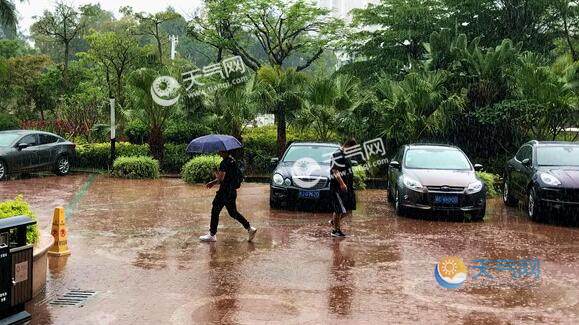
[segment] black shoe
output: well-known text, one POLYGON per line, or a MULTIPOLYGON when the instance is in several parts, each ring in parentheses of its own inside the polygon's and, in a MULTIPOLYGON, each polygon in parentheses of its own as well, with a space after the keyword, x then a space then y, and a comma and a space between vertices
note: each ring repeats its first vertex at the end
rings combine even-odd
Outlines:
POLYGON ((340 230, 332 230, 331 233, 331 235, 332 237, 343 238, 347 236, 340 230))

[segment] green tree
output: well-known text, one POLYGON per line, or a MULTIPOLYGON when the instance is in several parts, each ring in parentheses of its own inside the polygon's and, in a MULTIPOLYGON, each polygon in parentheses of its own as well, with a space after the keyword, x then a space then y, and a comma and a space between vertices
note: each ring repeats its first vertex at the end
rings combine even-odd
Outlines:
POLYGON ((167 23, 180 17, 180 15, 172 11, 166 11, 153 14, 149 14, 141 12, 134 14, 139 24, 137 28, 137 33, 148 36, 153 38, 156 44, 159 64, 163 64, 163 45, 168 42, 168 36, 163 31, 162 27, 167 23))
POLYGON ((68 88, 68 69, 71 56, 71 42, 76 38, 85 26, 81 20, 83 13, 72 7, 61 2, 57 2, 53 12, 49 11, 45 11, 41 17, 31 26, 31 32, 52 39, 57 43, 63 45, 62 56, 64 64, 63 69, 63 80, 65 88, 68 88))
POLYGON ((299 113, 296 123, 304 127, 312 128, 320 140, 327 141, 335 137, 337 131, 341 131, 351 136, 353 132, 350 124, 353 120, 349 117, 356 108, 361 104, 361 98, 359 95, 361 91, 357 78, 349 75, 339 75, 335 76, 320 76, 309 82, 305 89, 304 94, 305 98, 303 108, 299 113))
POLYGON ((189 29, 189 36, 217 48, 219 61, 226 52, 241 56, 246 65, 256 71, 264 65, 283 66, 290 57, 297 55, 301 57, 300 63, 295 68, 298 72, 308 67, 323 54, 324 50, 330 47, 332 42, 336 40, 343 25, 341 21, 330 16, 330 11, 316 6, 305 0, 299 0, 290 2, 279 0, 206 0, 204 14, 194 18, 189 29), (252 50, 252 45, 259 44, 259 51, 265 54, 264 60, 255 54, 257 49, 252 50))
POLYGON ((293 69, 283 69, 278 66, 264 66, 257 71, 256 79, 257 95, 261 110, 274 114, 277 127, 277 135, 278 157, 282 156, 286 147, 287 121, 293 119, 296 112, 302 107, 303 87, 307 77, 304 74, 293 69))
POLYGON ((385 70, 391 73, 398 73, 401 69, 408 68, 423 56, 424 50, 423 43, 427 42, 432 32, 448 26, 447 18, 448 14, 440 0, 382 0, 377 4, 369 4, 367 8, 353 10, 353 20, 352 25, 359 31, 351 34, 346 45, 350 52, 361 61, 366 68, 375 71, 385 70))
POLYGON ((104 73, 106 83, 110 97, 116 97, 118 105, 122 108, 126 108, 125 83, 125 78, 139 63, 143 53, 139 47, 136 39, 126 32, 95 32, 88 36, 87 40, 90 46, 90 50, 80 56, 97 63, 104 73))
POLYGON ((257 105, 255 99, 256 95, 254 91, 253 80, 248 82, 233 86, 218 91, 209 97, 209 107, 218 117, 218 121, 217 125, 221 128, 221 132, 231 135, 242 141, 242 134, 245 126, 255 119, 257 112, 257 105))
POLYGON ((150 90, 153 83, 156 78, 163 75, 153 69, 145 68, 141 68, 130 74, 129 81, 131 94, 130 98, 132 102, 132 107, 141 112, 145 123, 149 126, 150 130, 148 140, 152 156, 159 161, 163 161, 164 155, 164 144, 163 131, 168 121, 175 111, 174 107, 161 107, 154 102, 150 94, 150 90))

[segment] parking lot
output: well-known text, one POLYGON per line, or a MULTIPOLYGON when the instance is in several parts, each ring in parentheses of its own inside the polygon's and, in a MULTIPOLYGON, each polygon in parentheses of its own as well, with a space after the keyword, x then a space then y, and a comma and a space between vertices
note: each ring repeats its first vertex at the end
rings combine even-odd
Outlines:
POLYGON ((253 244, 246 242, 246 232, 223 211, 217 244, 200 243, 197 237, 207 231, 213 190, 187 185, 178 179, 131 181, 92 175, 78 174, 66 177, 44 177, 2 182, 0 188, 0 200, 11 199, 21 192, 39 217, 41 227, 48 230, 53 208, 60 205, 67 207, 70 257, 50 260, 47 292, 28 306, 35 324, 202 324, 213 323, 234 324, 409 323, 418 321, 437 324, 458 323, 577 323, 579 311, 579 229, 534 223, 520 209, 506 208, 498 198, 489 200, 485 222, 467 223, 395 216, 383 190, 366 190, 358 193, 358 208, 343 227, 350 237, 340 240, 329 237, 328 213, 272 211, 269 207, 269 187, 265 184, 244 184, 239 193, 239 209, 259 231, 253 244), (472 269, 463 286, 455 290, 440 288, 433 275, 433 269, 441 257, 458 255, 468 264, 477 259, 503 259, 514 260, 536 258, 540 260, 540 276, 530 283, 499 277, 484 283, 474 279, 472 269), (78 306, 57 306, 50 303, 71 289, 94 291, 94 295, 78 306))

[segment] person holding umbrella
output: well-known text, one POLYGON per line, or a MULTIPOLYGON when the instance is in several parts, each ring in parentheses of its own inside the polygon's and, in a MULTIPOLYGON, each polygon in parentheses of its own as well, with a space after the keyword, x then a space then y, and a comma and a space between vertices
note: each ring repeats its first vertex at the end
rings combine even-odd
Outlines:
POLYGON ((222 159, 218 170, 215 174, 215 179, 205 185, 210 189, 219 183, 219 187, 212 204, 211 219, 209 233, 200 237, 200 240, 206 242, 215 242, 220 213, 224 206, 231 217, 239 222, 248 232, 248 241, 252 242, 257 231, 237 209, 236 203, 237 195, 237 190, 240 186, 243 179, 243 175, 237 163, 230 153, 231 151, 242 147, 241 143, 234 137, 223 135, 208 135, 196 139, 191 142, 187 148, 187 153, 205 153, 218 152, 222 159))

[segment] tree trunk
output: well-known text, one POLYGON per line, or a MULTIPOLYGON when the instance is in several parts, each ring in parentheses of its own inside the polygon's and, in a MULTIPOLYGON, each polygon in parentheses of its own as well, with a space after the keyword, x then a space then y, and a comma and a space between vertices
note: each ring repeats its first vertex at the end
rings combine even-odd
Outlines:
POLYGON ((70 46, 68 42, 65 43, 64 58, 63 78, 63 83, 65 91, 67 89, 68 89, 69 80, 68 74, 69 58, 70 46))
POLYGON ((164 142, 162 130, 160 126, 156 125, 151 126, 148 142, 150 149, 152 157, 162 163, 164 156, 164 142))
POLYGON ((277 112, 275 117, 277 126, 277 135, 278 155, 278 159, 282 157, 285 151, 286 147, 286 119, 285 112, 282 106, 278 105, 276 112, 277 112))
POLYGON ((159 26, 157 23, 155 26, 156 35, 155 36, 157 43, 158 50, 159 56, 159 62, 161 66, 163 63, 163 59, 162 46, 161 37, 159 33, 159 26))

